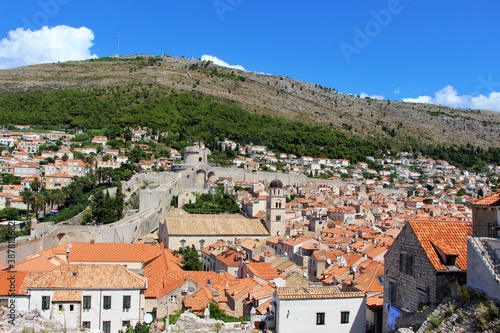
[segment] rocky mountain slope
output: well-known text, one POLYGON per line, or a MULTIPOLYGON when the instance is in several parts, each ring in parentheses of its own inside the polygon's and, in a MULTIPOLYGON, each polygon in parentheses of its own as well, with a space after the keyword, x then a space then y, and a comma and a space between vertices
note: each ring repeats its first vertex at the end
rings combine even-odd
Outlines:
POLYGON ((449 145, 456 144, 470 144, 482 147, 500 147, 500 112, 456 109, 434 105, 405 103, 394 101, 383 101, 342 94, 331 88, 322 87, 313 83, 302 82, 286 77, 261 74, 220 67, 208 62, 163 56, 153 57, 106 58, 86 61, 37 65, 5 70, 0 70, 0 98, 2 93, 57 89, 86 89, 98 86, 120 85, 132 83, 157 84, 170 88, 174 91, 197 92, 236 102, 251 112, 272 115, 308 123, 329 125, 330 127, 366 137, 386 137, 394 143, 403 143, 407 140, 417 140, 421 142, 449 145))

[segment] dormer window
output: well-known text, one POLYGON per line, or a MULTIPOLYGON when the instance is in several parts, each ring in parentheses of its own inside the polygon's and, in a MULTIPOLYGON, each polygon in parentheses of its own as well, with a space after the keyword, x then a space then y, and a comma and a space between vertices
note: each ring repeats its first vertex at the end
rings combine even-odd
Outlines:
POLYGON ((456 263, 459 254, 458 251, 446 243, 441 241, 432 241, 431 244, 433 245, 434 249, 438 255, 438 256, 442 263, 446 266, 457 266, 456 263))

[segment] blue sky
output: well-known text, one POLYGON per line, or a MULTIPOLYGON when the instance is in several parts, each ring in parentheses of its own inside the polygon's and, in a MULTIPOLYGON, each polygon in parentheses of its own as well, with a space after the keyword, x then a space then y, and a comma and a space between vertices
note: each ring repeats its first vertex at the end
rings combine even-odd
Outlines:
POLYGON ((28 64, 115 55, 117 51, 117 36, 120 35, 120 54, 163 54, 199 58, 207 54, 230 64, 243 66, 246 70, 286 76, 336 89, 341 92, 377 98, 435 103, 452 106, 500 110, 500 1, 490 0, 464 1, 457 0, 427 1, 421 0, 347 1, 315 0, 311 1, 285 0, 152 0, 148 1, 64 0, 1 0, 0 5, 0 69, 28 64))

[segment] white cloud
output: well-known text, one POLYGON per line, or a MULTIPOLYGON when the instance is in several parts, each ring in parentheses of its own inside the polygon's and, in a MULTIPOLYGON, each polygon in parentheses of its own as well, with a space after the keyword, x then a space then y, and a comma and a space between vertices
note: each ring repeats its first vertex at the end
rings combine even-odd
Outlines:
POLYGON ((489 110, 496 111, 500 111, 500 92, 492 92, 488 95, 480 95, 476 96, 470 95, 459 95, 456 89, 453 86, 449 85, 436 92, 434 97, 428 96, 420 96, 416 98, 403 98, 402 102, 437 104, 457 108, 465 108, 489 110))
POLYGON ((400 87, 397 88, 397 89, 392 92, 395 94, 400 94, 400 87))
POLYGON ((8 37, 4 38, 0 41, 0 69, 10 68, 34 64, 55 62, 59 61, 82 60, 97 57, 89 51, 93 44, 94 35, 92 31, 85 27, 75 28, 63 25, 59 25, 51 28, 45 26, 40 29, 35 31, 27 30, 20 28, 8 32, 8 37))
POLYGON ((369 95, 363 92, 359 94, 360 98, 364 98, 368 97, 372 99, 383 100, 384 98, 384 96, 380 95, 369 95))
POLYGON ((214 56, 208 55, 202 55, 201 60, 204 61, 211 61, 215 64, 224 67, 231 68, 245 71, 245 69, 240 65, 231 65, 220 59, 214 56))

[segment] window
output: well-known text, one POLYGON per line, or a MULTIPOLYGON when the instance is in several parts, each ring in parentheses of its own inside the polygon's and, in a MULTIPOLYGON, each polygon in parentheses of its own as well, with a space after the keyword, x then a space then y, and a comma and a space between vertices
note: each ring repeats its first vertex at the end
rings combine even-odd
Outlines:
POLYGON ((201 251, 203 249, 205 244, 205 240, 200 240, 200 247, 199 247, 201 251))
POLYGON ((58 306, 58 310, 59 312, 63 312, 64 310, 64 308, 62 304, 59 304, 58 306))
POLYGON ((111 307, 111 296, 104 296, 103 299, 103 309, 110 309, 111 307))
POLYGON ((90 309, 91 307, 91 296, 83 296, 83 309, 86 310, 90 309))
POLYGON ((171 295, 170 298, 170 302, 174 302, 174 304, 177 300, 176 299, 176 295, 171 295))
POLYGON ((91 327, 91 322, 89 321, 83 321, 82 323, 82 327, 85 328, 86 328, 90 329, 91 327))
POLYGON ((316 313, 316 325, 325 325, 325 313, 323 312, 319 312, 321 313, 316 313))
POLYGON ((184 248, 185 246, 186 241, 184 239, 180 241, 180 248, 184 248))
POLYGON ((413 276, 413 265, 414 259, 413 255, 409 255, 404 253, 400 253, 399 272, 407 274, 413 276))
POLYGON ((50 296, 42 296, 42 310, 46 310, 50 309, 50 296))
POLYGON ((123 298, 123 309, 126 310, 130 309, 131 305, 131 296, 129 295, 124 295, 123 298))
POLYGON ((130 323, 130 321, 122 321, 122 327, 127 327, 131 326, 130 323))
POLYGON ((74 311, 74 306, 72 303, 70 306, 70 310, 71 312, 74 311))
POLYGON ((102 329, 104 333, 110 333, 111 331, 111 321, 103 321, 102 324, 102 329))
POLYGON ((392 304, 393 303, 397 302, 397 286, 395 282, 389 282, 389 300, 392 304))
POLYGON ((276 217, 276 221, 281 221, 281 215, 277 215, 276 217))
POLYGON ((346 311, 342 311, 341 314, 341 324, 344 324, 349 323, 349 316, 350 312, 346 311))

